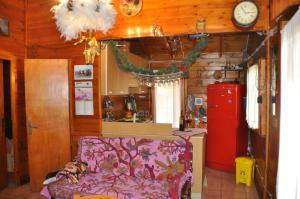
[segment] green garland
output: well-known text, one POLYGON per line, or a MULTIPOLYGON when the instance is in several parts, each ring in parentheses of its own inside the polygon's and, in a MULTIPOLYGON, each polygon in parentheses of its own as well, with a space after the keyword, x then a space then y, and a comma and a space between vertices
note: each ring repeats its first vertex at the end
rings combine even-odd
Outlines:
POLYGON ((183 73, 182 77, 188 77, 188 70, 191 65, 195 62, 197 58, 200 54, 203 49, 207 46, 208 42, 208 37, 207 35, 203 35, 203 37, 197 41, 196 45, 194 49, 188 53, 186 58, 184 58, 180 66, 174 63, 167 67, 154 72, 152 69, 145 68, 139 67, 129 62, 129 61, 126 56, 119 49, 116 45, 116 41, 109 41, 109 43, 108 43, 111 47, 119 68, 120 69, 125 72, 130 72, 148 75, 165 75, 173 73, 181 72, 183 73))

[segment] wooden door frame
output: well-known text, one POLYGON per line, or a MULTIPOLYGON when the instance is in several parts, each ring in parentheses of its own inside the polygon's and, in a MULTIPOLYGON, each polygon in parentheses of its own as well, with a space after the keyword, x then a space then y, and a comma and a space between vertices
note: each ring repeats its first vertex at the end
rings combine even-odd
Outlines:
POLYGON ((14 161, 14 178, 15 182, 19 185, 20 184, 20 180, 19 169, 20 171, 19 164, 20 157, 19 154, 18 145, 19 141, 18 126, 17 109, 17 96, 16 98, 17 90, 17 85, 16 81, 17 77, 17 57, 10 53, 2 49, 0 49, 0 59, 6 60, 10 61, 10 79, 11 99, 11 118, 12 122, 13 138, 14 161))

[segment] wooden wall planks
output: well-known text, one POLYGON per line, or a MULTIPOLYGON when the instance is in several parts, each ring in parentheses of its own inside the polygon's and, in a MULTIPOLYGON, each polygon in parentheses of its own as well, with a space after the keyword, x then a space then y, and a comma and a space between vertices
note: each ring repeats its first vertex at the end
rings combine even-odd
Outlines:
POLYGON ((200 56, 196 62, 190 69, 190 75, 187 81, 187 94, 191 94, 195 96, 195 97, 199 97, 203 98, 203 104, 206 109, 207 102, 207 85, 212 84, 216 82, 234 82, 237 78, 243 85, 245 82, 245 72, 241 71, 239 77, 239 72, 235 71, 226 71, 226 76, 225 78, 225 72, 223 67, 226 63, 237 64, 241 63, 242 57, 242 52, 228 52, 224 53, 220 58, 219 52, 215 53, 210 53, 200 56), (219 70, 222 74, 222 77, 218 80, 214 78, 214 73, 219 70))
POLYGON ((10 35, 8 36, 9 37, 0 35, 0 44, 1 42, 0 48, 8 52, 10 52, 14 55, 20 57, 24 57, 25 51, 25 12, 24 1, 16 0, 12 0, 8 1, 4 0, 0 0, 0 17, 1 17, 8 20, 9 22, 10 35))
POLYGON ((300 0, 272 0, 270 6, 270 17, 271 21, 275 20, 277 17, 290 7, 294 5, 300 5, 300 0))
MULTIPOLYGON (((266 187, 267 191, 266 195, 272 194, 272 197, 275 198, 276 196, 277 171, 278 167, 279 145, 280 127, 280 93, 281 93, 280 89, 281 81, 280 77, 281 71, 281 67, 280 63, 281 57, 281 34, 278 34, 272 39, 271 44, 270 54, 271 58, 270 65, 271 71, 270 69, 271 75, 274 69, 274 65, 276 65, 276 89, 275 94, 276 98, 275 109, 276 114, 273 116, 273 107, 271 103, 269 113, 270 114, 269 121, 269 138, 266 147, 268 147, 268 156, 267 167, 268 169, 266 173, 267 177, 266 187)), ((288 21, 284 21, 279 23, 278 28, 282 29, 287 22, 288 21)), ((275 89, 272 86, 271 89, 275 89)))
MULTIPOLYGON (((231 21, 231 14, 232 8, 236 2, 235 0, 227 0, 223 1, 215 0, 209 0, 201 1, 201 3, 197 0, 167 1, 169 0, 145 0, 142 11, 137 16, 129 18, 121 15, 118 10, 119 0, 114 0, 113 2, 118 13, 116 20, 116 24, 112 30, 106 35, 98 33, 97 35, 98 39, 117 38, 125 38, 134 37, 151 36, 152 32, 151 28, 154 24, 161 25, 165 34, 169 35, 191 33, 195 33, 195 24, 198 19, 205 18, 207 22, 207 32, 238 32, 242 31, 235 27, 231 21)), ((71 42, 66 43, 60 38, 59 33, 56 29, 55 23, 53 19, 53 14, 49 11, 53 5, 57 4, 57 0, 28 0, 27 7, 27 40, 29 47, 29 57, 59 56, 68 52, 57 49, 72 45, 71 42), (35 47, 34 50, 30 48, 35 47)), ((266 30, 268 26, 268 0, 257 0, 260 7, 260 17, 256 25, 250 31, 266 30)))
POLYGON ((25 179, 28 174, 27 139, 26 128, 25 103, 24 75, 24 68, 25 46, 25 1, 15 0, 5 1, 7 0, 0 0, 0 17, 9 20, 9 36, 4 36, 0 35, 0 59, 4 59, 14 61, 13 72, 12 70, 11 77, 13 78, 11 86, 14 93, 14 97, 13 102, 14 106, 13 109, 15 113, 14 120, 15 120, 14 133, 15 162, 15 172, 16 182, 20 184, 21 178, 25 179))
POLYGON ((28 163, 27 142, 27 135, 26 122, 25 101, 25 97, 24 76, 24 60, 22 59, 18 59, 17 61, 16 72, 17 73, 15 77, 16 78, 15 83, 16 81, 15 87, 16 85, 16 109, 15 107, 16 112, 17 126, 18 148, 18 176, 20 177, 20 181, 18 182, 24 183, 23 181, 25 180, 28 175, 28 163))
MULTIPOLYGON (((74 77, 74 65, 80 65, 85 64, 84 57, 82 56, 76 56, 78 57, 73 57, 70 66, 69 70, 70 96, 71 103, 70 105, 70 109, 71 117, 73 118, 73 122, 71 122, 71 130, 73 134, 76 134, 76 132, 80 134, 80 132, 94 132, 99 134, 100 136, 101 120, 101 106, 100 85, 100 57, 97 57, 97 59, 95 59, 95 63, 93 65, 93 80, 91 80, 93 84, 93 91, 94 111, 94 115, 92 116, 79 116, 75 115, 75 103, 74 82, 75 84, 74 77)), ((77 80, 76 80, 76 82, 81 82, 77 80)))

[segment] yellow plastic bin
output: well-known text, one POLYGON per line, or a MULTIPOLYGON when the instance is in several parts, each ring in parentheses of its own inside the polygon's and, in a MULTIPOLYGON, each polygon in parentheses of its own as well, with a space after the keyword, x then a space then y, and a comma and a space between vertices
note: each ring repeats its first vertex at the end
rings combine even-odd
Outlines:
POLYGON ((247 157, 238 157, 235 159, 236 165, 236 184, 240 183, 244 183, 248 186, 251 186, 254 174, 254 164, 255 160, 251 158, 247 157))

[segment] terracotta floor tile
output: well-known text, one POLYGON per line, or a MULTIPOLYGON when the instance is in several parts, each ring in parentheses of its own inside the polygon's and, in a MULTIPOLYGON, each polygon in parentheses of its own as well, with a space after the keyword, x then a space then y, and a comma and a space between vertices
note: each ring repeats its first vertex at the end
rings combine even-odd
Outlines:
POLYGON ((249 187, 245 188, 247 199, 259 199, 259 197, 255 188, 253 184, 251 187, 249 187))
POLYGON ((223 172, 221 176, 222 176, 222 179, 231 180, 231 181, 235 181, 235 175, 236 174, 232 173, 223 172))
POLYGON ((206 168, 205 171, 205 175, 207 178, 207 187, 203 187, 203 193, 204 199, 208 198, 212 198, 217 199, 221 196, 221 199, 259 199, 254 184, 250 187, 248 187, 244 184, 236 184, 235 178, 235 174, 233 173, 224 172, 206 168), (217 191, 220 190, 219 192, 217 191))
POLYGON ((221 190, 226 192, 230 192, 245 193, 245 185, 237 184, 235 184, 235 182, 222 181, 221 188, 221 190))
POLYGON ((234 192, 222 191, 221 194, 221 198, 224 199, 246 199, 246 193, 244 192, 234 192))
POLYGON ((206 199, 221 199, 221 192, 216 190, 214 191, 209 190, 205 190, 203 193, 203 197, 201 198, 206 199))
POLYGON ((207 190, 219 190, 220 192, 221 188, 221 184, 222 178, 221 180, 221 175, 217 175, 211 173, 206 175, 206 180, 205 178, 206 183, 204 183, 204 187, 203 188, 207 190))
POLYGON ((216 170, 209 168, 205 168, 205 174, 209 176, 212 176, 221 178, 224 172, 216 170))
POLYGON ((5 189, 1 191, 0 192, 0 198, 3 199, 46 199, 38 193, 32 193, 30 190, 29 184, 27 184, 22 186, 16 187, 10 187, 5 189))

